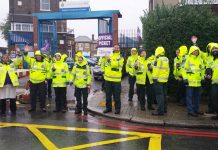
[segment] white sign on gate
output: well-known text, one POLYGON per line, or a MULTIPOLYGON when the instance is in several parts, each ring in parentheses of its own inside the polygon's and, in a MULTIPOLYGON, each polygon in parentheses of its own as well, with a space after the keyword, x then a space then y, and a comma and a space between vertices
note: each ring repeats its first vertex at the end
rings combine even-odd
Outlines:
POLYGON ((90 0, 72 0, 74 1, 70 0, 72 1, 60 1, 59 4, 59 10, 62 11, 89 11, 90 9, 90 0))

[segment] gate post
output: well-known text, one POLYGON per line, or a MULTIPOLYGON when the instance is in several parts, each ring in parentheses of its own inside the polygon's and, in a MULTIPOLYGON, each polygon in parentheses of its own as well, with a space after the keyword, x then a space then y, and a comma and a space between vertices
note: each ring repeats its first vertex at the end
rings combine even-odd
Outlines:
POLYGON ((38 50, 38 41, 39 43, 38 39, 38 35, 39 37, 38 32, 38 18, 35 16, 33 16, 33 35, 34 47, 34 51, 38 50))
POLYGON ((113 21, 113 29, 112 27, 113 31, 113 45, 119 44, 118 41, 118 14, 113 14, 113 19, 112 17, 113 21))

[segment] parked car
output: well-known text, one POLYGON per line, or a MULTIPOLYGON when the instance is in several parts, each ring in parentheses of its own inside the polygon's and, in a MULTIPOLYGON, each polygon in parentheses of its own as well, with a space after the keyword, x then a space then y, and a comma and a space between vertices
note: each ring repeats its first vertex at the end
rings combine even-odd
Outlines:
POLYGON ((97 65, 93 68, 93 72, 94 80, 103 79, 103 72, 100 67, 101 66, 97 65))
POLYGON ((98 64, 94 61, 88 58, 86 58, 87 62, 90 67, 93 67, 97 65, 98 64))

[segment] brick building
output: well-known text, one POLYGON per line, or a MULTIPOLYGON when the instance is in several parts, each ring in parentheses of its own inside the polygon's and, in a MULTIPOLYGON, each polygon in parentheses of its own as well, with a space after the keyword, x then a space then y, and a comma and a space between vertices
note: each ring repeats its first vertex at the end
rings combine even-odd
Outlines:
POLYGON ((97 55, 97 40, 94 39, 94 35, 92 35, 92 39, 87 36, 79 36, 75 38, 76 47, 76 51, 82 51, 83 55, 87 57, 88 57, 92 56, 97 55))
MULTIPOLYGON (((11 25, 10 37, 9 41, 9 45, 13 45, 16 44, 20 45, 27 44, 33 46, 33 20, 32 13, 46 12, 59 11, 59 2, 63 0, 9 0, 9 17, 11 25)), ((72 54, 75 50, 74 34, 71 32, 67 32, 67 24, 66 20, 62 20, 64 21, 57 21, 58 47, 61 51, 72 54)), ((45 22, 42 26, 42 31, 44 35, 45 32, 45 37, 49 37, 51 39, 47 40, 52 43, 52 36, 51 34, 53 29, 53 25, 49 22, 45 22)))

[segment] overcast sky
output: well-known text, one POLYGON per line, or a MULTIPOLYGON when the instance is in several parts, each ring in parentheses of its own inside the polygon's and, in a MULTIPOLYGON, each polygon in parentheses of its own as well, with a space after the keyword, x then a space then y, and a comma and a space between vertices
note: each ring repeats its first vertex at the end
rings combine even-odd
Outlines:
MULTIPOLYGON (((139 17, 143 15, 143 10, 147 10, 148 8, 148 1, 150 0, 90 0, 91 8, 91 10, 120 10, 121 13, 123 17, 119 20, 119 30, 130 29, 137 29, 138 25, 141 30, 142 25, 139 17)), ((95 20, 78 20, 74 21, 68 21, 68 28, 71 28, 75 30, 75 35, 76 37, 80 35, 86 35, 90 37, 94 33, 96 37, 97 35, 97 21, 95 20)), ((0 19, 0 21, 3 21, 7 16, 9 9, 9 1, 7 0, 1 0, 0 19)), ((5 46, 7 44, 1 37, 0 42, 0 47, 5 46)))

